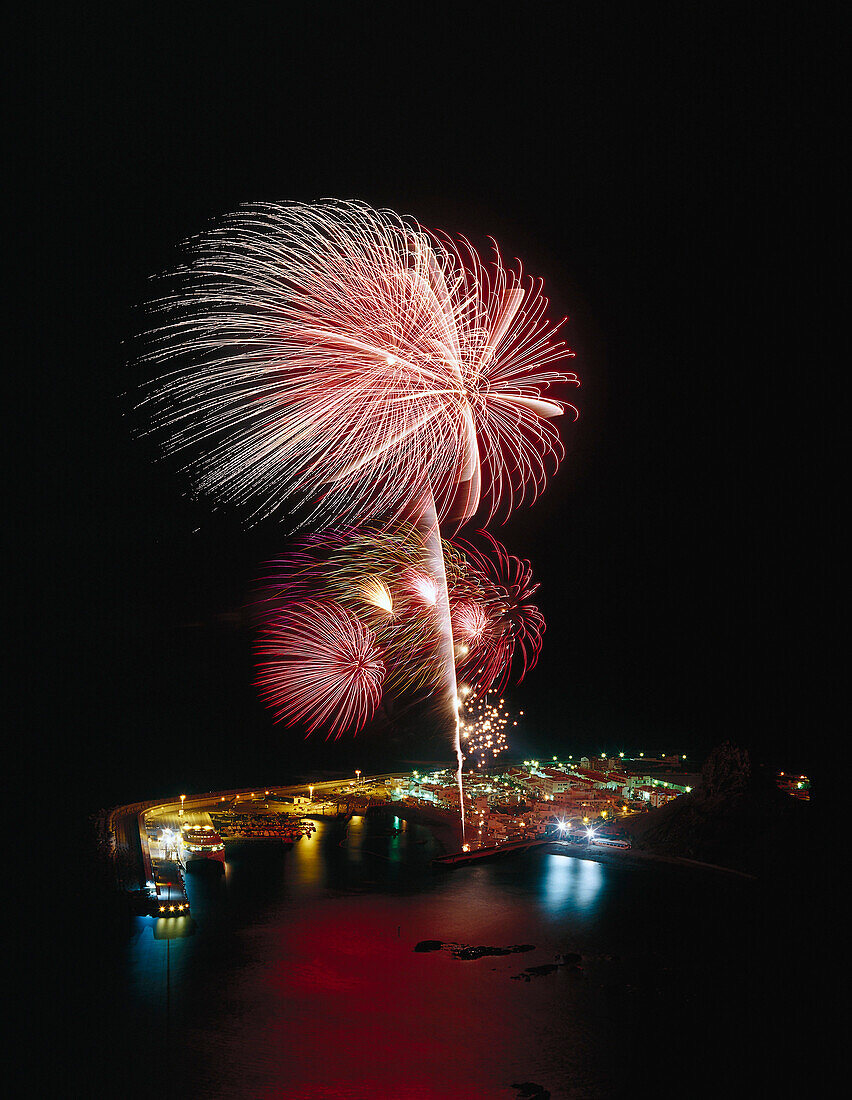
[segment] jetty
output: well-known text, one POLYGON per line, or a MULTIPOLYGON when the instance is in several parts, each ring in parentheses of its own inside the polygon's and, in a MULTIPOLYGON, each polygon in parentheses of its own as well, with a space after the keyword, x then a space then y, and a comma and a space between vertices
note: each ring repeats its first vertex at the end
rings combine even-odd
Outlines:
POLYGON ((546 846, 552 843, 552 838, 531 837, 505 841, 501 843, 463 850, 436 857, 432 861, 432 865, 452 866, 494 856, 498 856, 511 852, 527 851, 533 848, 546 846))

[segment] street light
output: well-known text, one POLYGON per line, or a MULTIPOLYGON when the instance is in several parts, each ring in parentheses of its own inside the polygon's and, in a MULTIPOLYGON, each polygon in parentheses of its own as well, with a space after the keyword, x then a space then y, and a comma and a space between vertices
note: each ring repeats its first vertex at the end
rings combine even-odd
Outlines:
POLYGON ((361 771, 360 769, 356 769, 356 777, 360 780, 361 771))
POLYGON ((180 797, 181 803, 181 807, 180 811, 179 816, 183 816, 184 810, 184 803, 186 796, 185 794, 181 794, 180 797))

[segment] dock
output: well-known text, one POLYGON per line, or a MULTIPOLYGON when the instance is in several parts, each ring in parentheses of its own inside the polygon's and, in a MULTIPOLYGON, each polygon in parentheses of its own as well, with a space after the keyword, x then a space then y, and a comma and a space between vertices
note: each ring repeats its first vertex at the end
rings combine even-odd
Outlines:
POLYGON ((543 838, 536 837, 511 840, 501 843, 451 853, 433 858, 432 865, 452 866, 494 856, 498 856, 512 852, 526 851, 533 848, 545 846, 552 843, 552 838, 543 838))

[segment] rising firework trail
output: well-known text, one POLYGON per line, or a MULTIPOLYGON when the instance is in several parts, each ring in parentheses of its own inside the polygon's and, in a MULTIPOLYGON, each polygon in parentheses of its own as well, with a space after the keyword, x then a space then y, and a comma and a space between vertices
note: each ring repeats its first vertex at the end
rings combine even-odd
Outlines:
MULTIPOLYGON (((487 266, 468 242, 432 233, 411 219, 361 203, 329 200, 317 204, 248 204, 186 244, 185 261, 152 304, 156 327, 143 360, 160 375, 142 402, 166 451, 183 456, 197 490, 243 506, 249 519, 297 515, 299 524, 317 527, 406 519, 422 528, 424 541, 440 550, 439 522, 462 523, 484 508, 490 518, 538 495, 564 451, 552 418, 575 407, 545 395, 553 384, 579 384, 575 374, 557 368, 570 354, 547 317, 541 283, 504 264, 497 245, 487 266)), ((433 560, 446 641, 445 688, 452 709, 457 757, 461 762, 452 632, 444 570, 433 560)))

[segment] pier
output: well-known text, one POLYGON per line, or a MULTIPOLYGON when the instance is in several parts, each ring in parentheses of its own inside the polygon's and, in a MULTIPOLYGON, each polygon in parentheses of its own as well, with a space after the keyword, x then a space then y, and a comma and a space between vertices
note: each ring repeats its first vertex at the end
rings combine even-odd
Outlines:
POLYGON ((489 857, 502 855, 509 852, 527 851, 533 848, 545 846, 552 843, 552 838, 540 838, 536 837, 511 840, 498 844, 460 851, 433 858, 432 865, 440 865, 451 866, 489 857))

